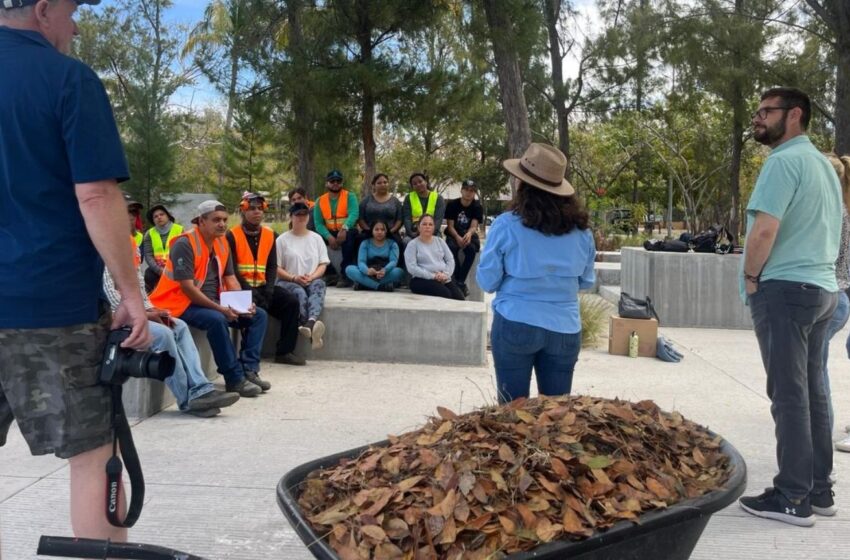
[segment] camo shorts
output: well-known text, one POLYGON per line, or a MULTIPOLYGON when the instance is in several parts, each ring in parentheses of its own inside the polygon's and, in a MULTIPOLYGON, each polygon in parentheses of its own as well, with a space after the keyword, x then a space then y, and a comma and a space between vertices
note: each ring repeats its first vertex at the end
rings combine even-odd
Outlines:
POLYGON ((69 458, 111 442, 111 394, 109 388, 97 384, 98 369, 111 315, 105 313, 98 322, 65 327, 34 329, 0 329, 0 445, 4 445, 12 420, 16 421, 34 456, 52 453, 61 458, 69 458))

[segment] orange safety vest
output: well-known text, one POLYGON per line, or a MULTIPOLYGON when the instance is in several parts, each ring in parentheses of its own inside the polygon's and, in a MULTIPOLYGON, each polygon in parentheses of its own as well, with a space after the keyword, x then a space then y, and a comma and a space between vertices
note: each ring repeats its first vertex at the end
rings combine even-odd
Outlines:
POLYGON ((255 259, 242 226, 238 225, 231 229, 235 240, 235 247, 236 251, 234 257, 236 267, 240 274, 251 287, 266 285, 266 267, 269 255, 274 246, 274 231, 266 226, 261 226, 258 251, 255 259))
POLYGON ((318 202, 325 224, 328 230, 334 232, 341 230, 348 216, 348 191, 342 188, 339 192, 339 197, 337 201, 336 216, 332 216, 330 200, 330 193, 326 193, 319 197, 318 202))
POLYGON ((140 268, 141 263, 141 259, 140 250, 137 244, 135 237, 132 235, 130 235, 130 241, 133 252, 134 264, 136 271, 140 268))
MULTIPOLYGON (((190 299, 183 291, 179 281, 174 279, 173 260, 169 258, 158 283, 156 287, 149 297, 154 306, 167 310, 175 317, 180 317, 190 304, 190 299)), ((178 236, 175 240, 186 237, 189 241, 194 253, 194 284, 200 288, 206 279, 210 256, 209 249, 195 229, 178 236)), ((228 244, 222 236, 212 241, 218 268, 219 284, 219 294, 224 283, 224 273, 229 253, 228 244)))

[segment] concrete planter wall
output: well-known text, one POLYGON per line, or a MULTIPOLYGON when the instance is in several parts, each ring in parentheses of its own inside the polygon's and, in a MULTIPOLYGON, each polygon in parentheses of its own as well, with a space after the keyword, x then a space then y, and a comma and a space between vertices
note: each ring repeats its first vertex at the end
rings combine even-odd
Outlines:
POLYGON ((753 329, 749 310, 740 300, 738 290, 738 274, 741 255, 721 255, 701 253, 679 253, 651 252, 641 248, 622 248, 621 290, 637 298, 650 297, 661 320, 661 326, 748 329, 753 329))

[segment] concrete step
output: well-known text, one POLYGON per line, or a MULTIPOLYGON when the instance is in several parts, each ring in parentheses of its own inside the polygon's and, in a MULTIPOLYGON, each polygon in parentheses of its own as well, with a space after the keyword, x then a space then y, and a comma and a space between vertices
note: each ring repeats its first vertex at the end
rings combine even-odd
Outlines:
POLYGON ((619 285, 621 276, 621 264, 618 262, 596 262, 594 265, 594 269, 596 273, 597 281, 597 286, 610 285, 619 285))
POLYGON ((621 262, 621 253, 618 251, 602 251, 597 253, 597 260, 600 262, 614 262, 618 263, 621 262))
POLYGON ((621 286, 604 285, 600 285, 598 291, 598 295, 607 301, 615 305, 619 302, 621 291, 621 286))
MULTIPOLYGON (((426 363, 444 365, 479 366, 486 363, 486 334, 487 312, 486 305, 480 301, 459 301, 413 294, 403 289, 391 293, 329 288, 326 295, 325 306, 320 319, 326 324, 325 347, 312 351, 308 339, 300 337, 295 352, 307 359, 393 363, 426 363)), ((269 326, 264 343, 263 357, 273 357, 280 324, 270 316, 269 326)))

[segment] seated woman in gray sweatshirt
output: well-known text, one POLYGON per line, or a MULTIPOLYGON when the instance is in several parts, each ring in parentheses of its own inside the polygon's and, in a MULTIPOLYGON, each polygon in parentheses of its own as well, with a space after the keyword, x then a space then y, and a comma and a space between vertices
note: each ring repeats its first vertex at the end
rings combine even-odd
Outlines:
POLYGON ((413 293, 459 300, 465 299, 461 290, 452 280, 455 264, 451 251, 442 238, 434 236, 435 224, 433 216, 425 213, 420 219, 418 228, 419 236, 409 242, 404 253, 407 271, 411 275, 410 288, 413 293))

